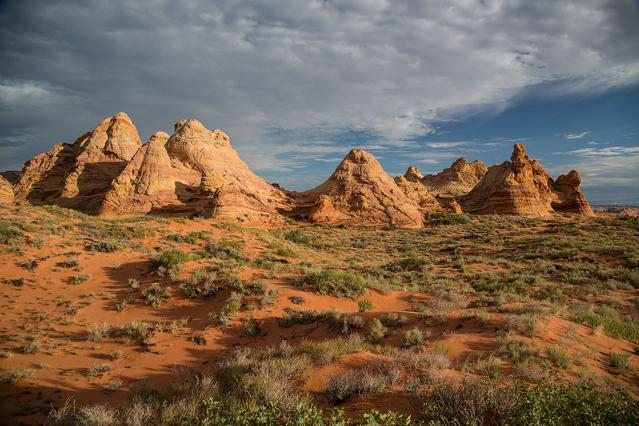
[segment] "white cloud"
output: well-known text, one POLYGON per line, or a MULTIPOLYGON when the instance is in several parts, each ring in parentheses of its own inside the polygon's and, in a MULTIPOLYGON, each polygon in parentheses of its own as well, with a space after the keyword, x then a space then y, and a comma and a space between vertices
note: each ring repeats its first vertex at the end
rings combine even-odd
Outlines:
POLYGON ((463 146, 468 144, 468 142, 462 141, 459 141, 455 142, 429 142, 425 144, 430 148, 447 148, 445 149, 456 147, 463 146))
MULTIPOLYGON (((581 157, 615 157, 622 156, 639 157, 639 147, 610 146, 612 147, 596 148, 583 148, 575 150, 569 151, 568 154, 573 154, 577 155, 581 157)), ((639 163, 637 165, 639 168, 639 163)))
POLYGON ((587 135, 593 133, 589 131, 586 131, 584 132, 572 134, 565 134, 564 137, 569 140, 580 139, 586 136, 587 135))

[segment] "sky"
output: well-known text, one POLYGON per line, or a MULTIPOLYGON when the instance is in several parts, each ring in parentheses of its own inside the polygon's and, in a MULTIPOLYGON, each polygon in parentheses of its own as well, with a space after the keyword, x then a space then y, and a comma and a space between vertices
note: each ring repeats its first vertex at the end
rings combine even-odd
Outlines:
POLYGON ((513 143, 525 143, 531 156, 540 160, 553 177, 575 168, 582 174, 584 191, 592 203, 639 203, 639 0, 413 0, 361 0, 179 1, 0 0, 0 170, 19 169, 26 160, 60 142, 71 142, 106 117, 123 110, 130 115, 145 141, 158 129, 171 133, 177 119, 196 117, 208 127, 226 131, 240 155, 258 175, 292 189, 305 190, 324 181, 351 147, 359 146, 373 153, 391 175, 401 174, 412 164, 427 172, 438 172, 461 156, 494 164, 509 159, 513 143))

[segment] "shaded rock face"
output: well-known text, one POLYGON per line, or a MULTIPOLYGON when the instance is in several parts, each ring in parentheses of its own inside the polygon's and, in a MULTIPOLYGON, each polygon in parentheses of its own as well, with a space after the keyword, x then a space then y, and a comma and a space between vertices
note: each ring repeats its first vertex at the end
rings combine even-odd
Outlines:
POLYGON ((100 214, 106 215, 148 213, 155 208, 178 201, 175 191, 175 184, 177 180, 177 176, 172 166, 171 160, 165 147, 169 137, 165 132, 156 132, 146 144, 139 148, 131 160, 114 180, 101 205, 100 214))
POLYGON ((352 149, 338 166, 330 178, 321 185, 309 191, 296 195, 301 211, 305 211, 309 220, 316 223, 340 224, 390 225, 404 227, 421 227, 423 222, 422 214, 414 201, 408 198, 372 155, 360 149, 352 149))
POLYGON ((403 191, 406 196, 414 202, 422 213, 427 213, 435 211, 443 211, 444 209, 437 200, 419 180, 418 175, 409 173, 412 168, 403 176, 399 176, 394 179, 398 187, 403 191))
POLYGON ((528 157, 523 144, 515 144, 510 162, 490 167, 485 175, 470 193, 460 199, 460 203, 464 212, 480 214, 509 214, 536 217, 546 217, 557 211, 570 211, 588 215, 589 209, 584 206, 587 202, 578 188, 579 182, 578 176, 560 177, 560 185, 555 184, 539 162, 528 157))
POLYGON ((554 210, 558 212, 563 212, 576 213, 587 216, 592 216, 593 212, 585 196, 580 188, 581 178, 577 171, 573 170, 567 174, 559 176, 553 185, 553 189, 557 196, 557 200, 553 201, 551 205, 554 210))
POLYGON ((438 197, 458 197, 466 194, 472 190, 473 188, 486 173, 488 168, 479 160, 469 163, 463 156, 454 162, 450 167, 435 175, 427 175, 422 177, 421 181, 429 190, 434 195, 438 197))
POLYGON ((14 199, 14 196, 12 184, 7 180, 4 177, 0 176, 0 203, 12 203, 14 199))
POLYGON ((137 130, 126 113, 119 113, 114 116, 105 119, 92 131, 83 135, 72 144, 57 144, 47 152, 36 156, 25 164, 20 180, 15 187, 16 201, 29 201, 33 204, 57 204, 65 207, 74 208, 90 213, 96 213, 113 179, 117 176, 141 145, 137 130))

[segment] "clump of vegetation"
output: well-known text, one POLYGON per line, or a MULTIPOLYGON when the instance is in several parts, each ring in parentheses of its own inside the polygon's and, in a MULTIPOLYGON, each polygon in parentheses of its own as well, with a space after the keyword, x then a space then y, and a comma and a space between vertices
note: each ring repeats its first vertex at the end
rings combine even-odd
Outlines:
POLYGON ((111 239, 107 239, 109 240, 91 241, 85 245, 85 249, 89 251, 94 252, 108 253, 118 251, 123 249, 123 244, 119 241, 111 239))
POLYGON ((534 336, 536 332, 539 319, 536 314, 527 314, 523 315, 510 315, 506 317, 506 326, 507 330, 515 331, 523 334, 530 337, 534 336))
POLYGON ((34 369, 23 369, 21 370, 12 370, 4 372, 2 374, 0 377, 0 383, 7 384, 13 384, 25 378, 33 377, 34 373, 34 369))
POLYGON ((392 272, 411 271, 415 272, 422 271, 427 267, 429 263, 427 259, 422 257, 412 256, 407 258, 397 259, 392 261, 384 265, 384 269, 392 272))
POLYGON ((370 323, 368 331, 366 335, 366 339, 372 343, 379 343, 386 336, 387 330, 378 318, 374 318, 370 323))
POLYGON ((216 295, 220 289, 216 281, 218 278, 217 273, 213 271, 208 272, 203 268, 198 268, 193 274, 189 280, 181 283, 180 286, 186 297, 191 299, 202 296, 203 297, 210 297, 216 295))
POLYGON ((620 338, 624 338, 635 342, 639 342, 639 318, 630 316, 622 317, 618 312, 611 308, 602 306, 594 310, 578 310, 575 314, 574 320, 580 323, 589 325, 593 327, 602 327, 605 333, 613 337, 620 338))
POLYGON ((429 223, 436 226, 439 225, 446 225, 465 224, 470 222, 470 217, 464 214, 459 214, 447 212, 433 212, 428 215, 428 219, 429 223))
POLYGON ((304 304, 306 301, 306 299, 304 297, 296 295, 289 297, 289 299, 293 304, 300 305, 304 304))
POLYGON ((361 329, 364 325, 364 320, 360 316, 337 312, 337 311, 333 309, 325 314, 325 318, 331 329, 343 335, 347 335, 361 329))
POLYGON ((42 346, 39 339, 37 338, 33 338, 33 339, 25 343, 23 347, 22 348, 22 353, 27 354, 32 354, 36 353, 40 351, 42 346))
POLYGON ((546 353, 550 361, 556 366, 562 369, 569 369, 572 365, 573 361, 571 355, 565 349, 558 346, 552 346, 547 348, 546 353))
POLYGON ((154 307, 158 307, 165 303, 172 295, 172 290, 170 286, 163 287, 157 282, 153 282, 150 286, 146 288, 142 291, 142 295, 145 299, 146 303, 154 307))
POLYGON ((317 312, 313 310, 295 311, 290 309, 286 309, 279 321, 280 326, 285 327, 289 327, 296 324, 310 324, 318 321, 324 318, 324 315, 317 312))
POLYGON ((68 268, 68 269, 72 268, 76 268, 80 266, 80 261, 76 258, 68 258, 68 259, 56 263, 56 266, 63 268, 68 268))
POLYGON ((610 364, 611 370, 614 374, 621 375, 626 375, 630 370, 630 366, 628 361, 630 354, 624 353, 610 353, 610 364))
POLYGON ((221 325, 224 327, 228 326, 231 318, 241 309, 243 297, 241 293, 236 292, 232 292, 228 299, 227 299, 221 314, 219 318, 221 325))
POLYGON ((250 316, 244 320, 242 324, 243 335, 248 336, 254 337, 260 335, 262 332, 262 323, 254 318, 253 316, 250 316))
POLYGON ((406 347, 421 346, 424 344, 424 337, 422 332, 417 328, 411 328, 404 333, 403 345, 406 347))
POLYGON ((361 369, 330 377, 327 381, 325 389, 325 394, 328 400, 335 404, 340 404, 354 397, 370 393, 383 391, 387 386, 392 386, 398 382, 401 376, 397 370, 383 371, 376 371, 368 369, 361 369))
POLYGON ((434 387, 430 393, 423 395, 424 409, 424 420, 433 424, 462 424, 466 425, 499 424, 545 425, 549 424, 566 425, 573 424, 577 418, 580 424, 605 425, 616 425, 635 424, 639 419, 639 401, 623 390, 603 393, 590 385, 555 384, 544 382, 534 385, 494 386, 489 382, 463 382, 459 385, 447 384, 434 387))
POLYGON ((94 377, 103 375, 103 374, 112 370, 112 365, 108 363, 103 363, 101 364, 95 364, 89 367, 87 373, 88 377, 94 377))
POLYGON ((360 300, 358 303, 359 311, 362 312, 373 309, 373 305, 372 301, 368 300, 360 300))
POLYGON ((404 315, 394 312, 382 314, 379 318, 382 324, 388 327, 395 328, 399 327, 407 323, 409 318, 404 315))
POLYGON ((284 236, 285 239, 301 245, 312 247, 314 244, 314 238, 306 233, 304 233, 301 229, 291 231, 287 232, 284 236))
POLYGON ((194 342, 198 345, 202 345, 203 346, 207 344, 207 340, 204 334, 200 332, 195 332, 197 333, 192 334, 190 338, 190 340, 194 342))
POLYGON ((92 324, 87 327, 87 333, 86 340, 89 341, 98 343, 102 341, 104 338, 109 337, 114 328, 106 321, 99 324, 92 324))
POLYGON ((330 295, 338 297, 356 298, 361 296, 365 293, 366 285, 366 281, 362 276, 349 272, 344 272, 328 269, 324 269, 319 271, 310 271, 298 284, 305 289, 312 291, 322 295, 330 295))
POLYGON ((69 281, 72 285, 78 285, 83 283, 91 279, 92 275, 88 273, 83 273, 72 276, 69 281))
POLYGON ((21 230, 5 221, 0 221, 0 243, 5 244, 9 244, 16 241, 20 240, 25 236, 21 230))
POLYGON ((150 260, 150 264, 151 268, 156 269, 161 267, 166 269, 170 269, 175 267, 183 263, 190 261, 194 259, 194 255, 183 251, 178 249, 169 249, 164 251, 158 256, 150 260))
POLYGON ((224 260, 232 259, 238 262, 245 262, 249 260, 242 252, 244 244, 243 240, 227 239, 223 239, 217 242, 210 242, 204 245, 204 253, 206 256, 213 257, 224 260))

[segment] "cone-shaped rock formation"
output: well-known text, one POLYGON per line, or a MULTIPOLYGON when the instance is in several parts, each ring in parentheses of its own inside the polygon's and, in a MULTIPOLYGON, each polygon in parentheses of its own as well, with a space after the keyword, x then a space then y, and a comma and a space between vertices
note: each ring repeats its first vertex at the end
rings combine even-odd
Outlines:
POLYGON ((472 190, 473 188, 486 173, 488 168, 479 160, 469 163, 463 156, 454 162, 450 167, 435 175, 426 175, 421 178, 422 183, 429 189, 432 194, 438 197, 458 197, 466 194, 472 190))
POLYGON ((300 194, 302 210, 306 209, 309 220, 316 223, 343 224, 391 225, 405 227, 421 227, 423 222, 422 215, 416 203, 405 195, 395 182, 383 169, 377 160, 370 154, 360 149, 353 149, 347 155, 328 180, 321 185, 305 193, 300 194))
POLYGON ((141 145, 137 130, 126 113, 119 113, 114 116, 105 119, 92 131, 83 135, 72 144, 57 144, 47 152, 36 156, 25 164, 21 178, 15 187, 16 201, 28 201, 34 204, 56 204, 93 213, 97 211, 104 196, 112 181, 119 173, 141 145))
POLYGON ((170 137, 165 133, 159 131, 137 152, 131 161, 114 181, 99 212, 107 215, 157 213, 172 214, 196 214, 241 220, 253 220, 256 216, 273 215, 280 209, 288 209, 288 199, 281 191, 273 187, 251 172, 232 147, 228 136, 220 130, 209 131, 197 120, 179 120, 175 126, 175 134, 170 137))

